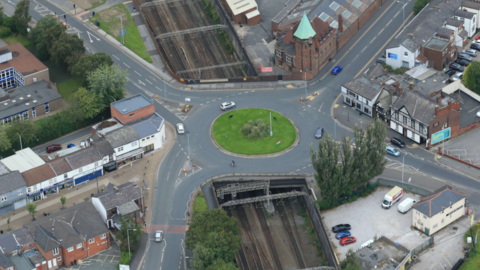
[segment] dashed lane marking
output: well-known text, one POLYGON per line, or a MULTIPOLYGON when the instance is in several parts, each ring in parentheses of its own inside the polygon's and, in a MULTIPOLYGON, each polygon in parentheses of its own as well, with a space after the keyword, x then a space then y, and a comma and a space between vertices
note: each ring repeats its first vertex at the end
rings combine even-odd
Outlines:
POLYGON ((139 72, 135 71, 134 71, 137 75, 142 76, 139 72))
POLYGON ((118 57, 112 54, 112 56, 116 58, 118 60, 120 60, 118 57))
POLYGON ((129 68, 131 67, 129 66, 128 66, 124 61, 123 64, 129 68))

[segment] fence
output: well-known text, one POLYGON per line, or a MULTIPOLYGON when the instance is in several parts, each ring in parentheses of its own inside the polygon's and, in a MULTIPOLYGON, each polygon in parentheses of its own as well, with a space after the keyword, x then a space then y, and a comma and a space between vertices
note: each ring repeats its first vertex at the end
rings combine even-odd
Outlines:
POLYGON ((393 180, 378 178, 376 182, 380 185, 385 186, 392 187, 397 186, 416 194, 418 194, 422 196, 427 196, 432 194, 432 191, 421 188, 410 184, 393 180))
POLYGON ((412 255, 417 255, 417 256, 423 251, 427 249, 433 245, 434 243, 434 237, 430 237, 429 239, 422 244, 412 250, 412 255))

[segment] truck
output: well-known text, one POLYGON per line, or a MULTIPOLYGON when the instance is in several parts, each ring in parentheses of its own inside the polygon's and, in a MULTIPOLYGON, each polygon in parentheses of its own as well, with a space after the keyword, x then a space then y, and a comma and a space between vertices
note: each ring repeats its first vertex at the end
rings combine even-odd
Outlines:
POLYGON ((414 199, 410 198, 406 198, 405 200, 401 202, 398 206, 398 211, 403 214, 408 212, 412 207, 413 205, 417 203, 418 202, 414 199))
POLYGON ((403 196, 403 189, 397 186, 396 186, 393 188, 386 194, 382 203, 382 207, 386 209, 388 209, 403 196))

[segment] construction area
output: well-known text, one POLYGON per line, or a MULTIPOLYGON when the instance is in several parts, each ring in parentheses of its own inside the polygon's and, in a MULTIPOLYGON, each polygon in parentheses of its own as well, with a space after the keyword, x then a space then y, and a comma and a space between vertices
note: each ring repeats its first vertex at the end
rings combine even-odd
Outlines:
MULTIPOLYGON (((160 1, 136 0, 134 2, 140 10, 149 31, 155 41, 157 49, 165 65, 172 75, 184 80, 210 80, 232 78, 241 78, 246 76, 244 63, 238 56, 234 46, 230 43, 229 30, 225 24, 214 24, 209 16, 203 1, 194 1, 164 0, 160 1)), ((216 10, 211 5, 208 10, 216 10)))
POLYGON ((242 238, 241 249, 237 257, 237 263, 240 269, 263 269, 267 270, 282 269, 286 270, 295 269, 335 269, 336 264, 329 255, 325 250, 331 248, 327 243, 324 247, 323 242, 320 238, 326 259, 322 266, 322 259, 315 247, 319 240, 316 235, 326 233, 316 231, 319 227, 314 223, 321 223, 321 218, 313 213, 312 223, 309 218, 314 210, 313 204, 309 204, 309 191, 306 187, 305 179, 282 180, 268 180, 214 181, 212 187, 219 206, 232 216, 239 220, 240 232, 242 238))

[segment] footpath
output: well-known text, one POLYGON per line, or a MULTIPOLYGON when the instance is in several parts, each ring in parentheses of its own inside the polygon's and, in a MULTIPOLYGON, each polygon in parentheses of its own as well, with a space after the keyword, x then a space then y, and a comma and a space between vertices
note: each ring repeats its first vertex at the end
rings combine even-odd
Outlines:
MULTIPOLYGON (((54 213, 61 210, 62 205, 59 198, 63 195, 67 198, 65 206, 66 208, 90 199, 92 195, 100 191, 110 183, 117 185, 123 184, 129 182, 133 182, 143 189, 143 193, 145 198, 145 205, 148 209, 152 209, 155 185, 160 164, 175 142, 176 136, 175 129, 170 123, 166 123, 166 139, 162 148, 153 152, 147 154, 141 159, 129 164, 123 166, 114 171, 97 178, 96 180, 89 181, 85 184, 69 189, 62 190, 60 193, 50 195, 45 199, 35 202, 37 206, 35 217, 41 217, 45 213, 54 213), (98 181, 98 190, 97 188, 97 179, 98 181)), ((0 230, 6 232, 9 228, 13 230, 21 227, 32 220, 32 216, 24 207, 1 216, 0 223, 0 230), (6 223, 10 217, 10 225, 6 223)), ((147 210, 145 218, 146 223, 150 225, 152 214, 152 210, 147 210)))

